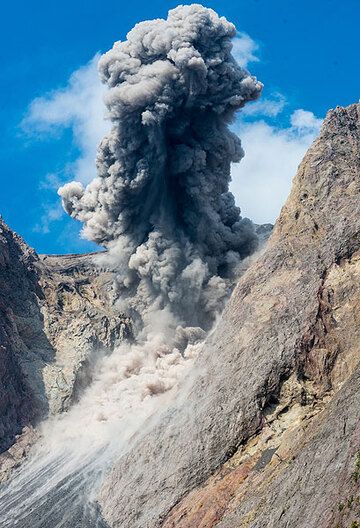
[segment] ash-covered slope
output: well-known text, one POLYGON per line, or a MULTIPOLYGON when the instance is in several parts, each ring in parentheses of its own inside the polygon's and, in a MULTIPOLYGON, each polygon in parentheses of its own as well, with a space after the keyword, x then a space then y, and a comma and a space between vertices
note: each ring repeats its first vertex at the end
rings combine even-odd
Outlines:
POLYGON ((46 415, 61 412, 69 406, 85 372, 91 354, 100 348, 111 348, 126 329, 126 322, 112 305, 112 274, 97 267, 94 263, 92 255, 39 256, 0 219, 0 453, 10 448, 6 454, 0 455, 0 481, 26 452, 34 437, 32 426, 46 415))
POLYGON ((320 134, 301 163, 290 197, 282 211, 265 253, 242 277, 227 306, 221 320, 199 359, 188 391, 149 434, 120 459, 104 483, 100 499, 103 513, 110 526, 138 528, 169 527, 295 527, 311 528, 345 526, 358 519, 356 496, 360 489, 355 455, 360 449, 358 364, 360 356, 359 340, 360 246, 360 104, 330 111, 320 134))

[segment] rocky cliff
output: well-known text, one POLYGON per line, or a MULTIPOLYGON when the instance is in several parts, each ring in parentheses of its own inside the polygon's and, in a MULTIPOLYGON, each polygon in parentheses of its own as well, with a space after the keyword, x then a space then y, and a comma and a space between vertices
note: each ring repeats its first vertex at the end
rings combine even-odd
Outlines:
POLYGON ((0 225, 0 453, 10 448, 6 454, 0 457, 0 479, 25 454, 34 437, 33 426, 44 416, 64 411, 76 396, 76 392, 80 387, 92 355, 100 348, 105 350, 110 348, 130 330, 127 320, 114 309, 112 298, 112 275, 110 271, 102 270, 95 265, 93 255, 39 256, 1 220, 0 225))
POLYGON ((360 480, 359 373, 360 345, 360 104, 338 109, 328 112, 319 138, 312 145, 299 168, 290 196, 282 211, 265 253, 241 278, 214 333, 208 341, 197 363, 196 376, 189 380, 187 392, 159 421, 158 425, 119 460, 104 482, 100 498, 103 514, 111 527, 152 528, 189 528, 282 527, 313 528, 357 527, 360 523, 359 510, 360 480))

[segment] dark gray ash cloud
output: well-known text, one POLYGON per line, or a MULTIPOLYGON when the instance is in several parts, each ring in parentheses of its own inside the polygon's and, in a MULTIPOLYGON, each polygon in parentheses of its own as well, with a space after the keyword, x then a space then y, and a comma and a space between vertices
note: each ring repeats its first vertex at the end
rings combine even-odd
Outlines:
POLYGON ((117 269, 119 293, 124 309, 133 315, 167 310, 183 325, 208 327, 223 304, 239 261, 253 252, 258 243, 251 221, 242 218, 229 189, 231 162, 239 161, 244 156, 239 139, 228 129, 235 113, 248 101, 256 99, 260 94, 263 85, 238 65, 231 54, 231 40, 236 34, 234 25, 210 9, 194 4, 170 10, 166 20, 158 19, 137 24, 128 34, 126 42, 116 42, 111 50, 101 57, 99 67, 101 79, 109 88, 105 100, 113 128, 99 146, 97 161, 98 176, 85 188, 78 182, 69 183, 59 190, 65 210, 73 217, 84 223, 83 236, 109 248, 109 258, 117 269))
POLYGON ((231 39, 235 34, 235 27, 211 10, 193 4, 171 10, 167 19, 139 23, 128 35, 126 42, 116 44, 99 62, 100 75, 109 88, 106 101, 113 127, 99 147, 97 162, 98 176, 84 189, 80 183, 72 182, 59 190, 65 208, 70 215, 84 223, 84 235, 109 249, 103 258, 116 269, 118 307, 132 316, 137 330, 135 342, 124 342, 96 362, 93 381, 67 413, 42 424, 42 439, 35 447, 29 459, 0 491, 0 526, 40 528, 46 523, 53 528, 68 526, 100 526, 99 511, 94 503, 102 478, 119 458, 154 425, 154 416, 171 404, 185 376, 199 374, 192 366, 202 348, 205 337, 231 289, 240 261, 256 249, 257 241, 251 221, 241 219, 232 195, 228 192, 231 162, 239 160, 243 154, 239 140, 227 129, 236 111, 248 101, 257 98, 262 85, 238 66, 231 56, 231 39))

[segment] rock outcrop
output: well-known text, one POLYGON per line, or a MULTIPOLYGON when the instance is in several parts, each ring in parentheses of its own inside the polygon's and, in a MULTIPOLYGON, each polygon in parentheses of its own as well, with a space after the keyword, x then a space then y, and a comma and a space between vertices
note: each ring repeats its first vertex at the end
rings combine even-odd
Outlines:
POLYGON ((41 310, 44 320, 44 329, 56 353, 56 361, 45 364, 42 372, 46 389, 46 396, 51 414, 56 414, 67 408, 76 395, 76 391, 82 383, 88 384, 86 368, 100 349, 112 349, 115 344, 131 333, 130 323, 124 314, 118 313, 114 306, 113 291, 114 277, 111 271, 99 268, 95 263, 96 254, 85 255, 41 255, 36 265, 39 277, 39 282, 45 299, 41 304, 41 310))
POLYGON ((7 453, 0 456, 0 480, 27 452, 35 437, 32 426, 49 414, 54 414, 65 410, 75 397, 87 372, 86 368, 93 353, 100 349, 109 349, 131 329, 126 318, 117 312, 113 304, 112 293, 113 276, 111 272, 99 268, 94 262, 94 255, 39 256, 0 220, 0 453, 16 443, 7 453))
POLYGON ((159 423, 121 458, 106 479, 100 497, 103 515, 111 527, 152 528, 233 528, 238 527, 267 528, 339 528, 359 525, 360 465, 359 389, 360 319, 360 104, 329 111, 318 139, 312 145, 299 168, 290 196, 282 211, 265 252, 241 278, 214 333, 209 339, 196 365, 196 376, 189 380, 186 395, 159 419, 159 423))

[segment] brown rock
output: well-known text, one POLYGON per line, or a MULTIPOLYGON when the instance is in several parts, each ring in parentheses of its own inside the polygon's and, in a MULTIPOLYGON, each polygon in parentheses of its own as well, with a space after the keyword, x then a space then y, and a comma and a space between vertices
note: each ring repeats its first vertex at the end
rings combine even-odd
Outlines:
POLYGON ((8 475, 11 464, 16 465, 23 455, 19 446, 29 442, 31 426, 50 413, 57 413, 66 409, 76 395, 86 374, 86 367, 99 349, 109 349, 129 330, 127 321, 117 312, 112 301, 112 273, 97 268, 93 255, 39 256, 0 219, 0 454, 15 443, 14 449, 0 460, 0 473, 8 475))
POLYGON ((331 527, 337 499, 354 485, 348 475, 360 446, 358 434, 359 412, 359 386, 357 370, 360 357, 358 326, 360 287, 358 262, 360 243, 360 104, 329 111, 319 138, 312 145, 299 168, 290 196, 282 211, 265 253, 242 277, 227 306, 220 322, 197 364, 198 376, 191 381, 184 405, 178 404, 159 419, 159 424, 120 459, 105 481, 100 497, 103 514, 111 527, 151 528, 161 526, 197 526, 279 528, 293 526, 305 528, 331 527), (251 457, 257 460, 249 469, 251 457))

